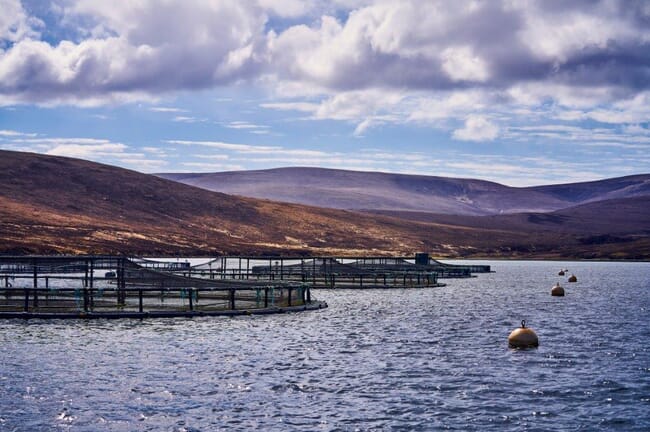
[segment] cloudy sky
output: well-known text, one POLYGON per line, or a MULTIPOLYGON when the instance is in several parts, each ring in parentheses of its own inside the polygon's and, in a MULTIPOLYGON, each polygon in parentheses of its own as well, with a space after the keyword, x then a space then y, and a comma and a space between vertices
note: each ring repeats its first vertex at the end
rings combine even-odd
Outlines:
POLYGON ((519 186, 587 180, 650 172, 650 1, 544 1, 220 0, 140 0, 111 2, 90 0, 0 0, 0 148, 83 158, 147 172, 243 170, 287 166, 311 166, 478 178, 519 186))

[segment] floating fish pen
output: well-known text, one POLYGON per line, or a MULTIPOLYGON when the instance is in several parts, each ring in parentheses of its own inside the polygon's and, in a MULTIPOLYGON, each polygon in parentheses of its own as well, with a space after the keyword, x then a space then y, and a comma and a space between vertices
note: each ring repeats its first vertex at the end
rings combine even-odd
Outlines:
MULTIPOLYGON (((317 309, 328 306, 312 298, 309 284, 291 281, 214 279, 185 276, 169 271, 141 266, 137 260, 116 256, 25 256, 21 257, 0 257, 0 318, 126 318, 260 314, 317 309)), ((169 269, 180 270, 174 263, 167 263, 169 269)))
POLYGON ((406 258, 368 257, 363 258, 347 257, 320 257, 312 258, 290 257, 266 257, 222 256, 194 266, 187 262, 172 263, 143 260, 137 262, 143 267, 180 274, 186 277, 197 277, 209 279, 292 281, 310 285, 315 288, 390 288, 429 287, 442 286, 437 279, 444 278, 458 278, 471 277, 473 272, 482 273, 490 271, 490 266, 473 266, 444 264, 429 258, 428 254, 417 254, 415 260, 406 258))
POLYGON ((252 274, 259 278, 269 278, 273 280, 292 280, 310 284, 315 288, 415 288, 444 286, 438 282, 438 273, 421 269, 399 269, 377 268, 366 268, 353 264, 343 263, 334 258, 301 259, 299 263, 285 265, 283 261, 277 262, 271 261, 271 265, 260 265, 252 267, 252 274))

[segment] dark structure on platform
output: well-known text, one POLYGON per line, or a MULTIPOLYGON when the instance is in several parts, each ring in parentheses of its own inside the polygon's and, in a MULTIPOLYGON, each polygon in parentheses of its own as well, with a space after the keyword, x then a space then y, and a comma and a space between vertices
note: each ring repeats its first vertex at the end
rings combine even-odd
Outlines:
POLYGON ((180 270, 189 270, 189 266, 184 263, 159 263, 160 269, 139 265, 139 260, 121 256, 28 256, 8 257, 0 257, 0 317, 68 317, 103 318, 173 316, 228 315, 278 312, 311 309, 325 307, 325 303, 312 300, 310 285, 288 281, 266 281, 223 279, 208 279, 176 274, 180 270))

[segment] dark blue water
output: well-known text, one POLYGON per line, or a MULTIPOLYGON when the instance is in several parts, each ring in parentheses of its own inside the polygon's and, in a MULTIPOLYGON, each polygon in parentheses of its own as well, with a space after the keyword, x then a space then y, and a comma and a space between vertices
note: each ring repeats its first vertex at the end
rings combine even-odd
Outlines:
POLYGON ((152 320, 148 321, 0 321, 0 431, 27 431, 50 430, 93 431, 168 430, 172 431, 247 430, 575 430, 650 431, 650 263, 490 262, 496 272, 465 280, 447 280, 447 287, 417 290, 317 291, 317 298, 328 301, 330 308, 315 312, 256 317, 152 320), (523 318, 541 339, 539 349, 520 351, 507 348, 507 336, 523 318), (550 297, 550 288, 558 280, 568 290, 565 298, 550 297), (565 283, 571 272, 578 276, 578 284, 565 283), (565 278, 556 275, 562 266, 571 270, 565 278))

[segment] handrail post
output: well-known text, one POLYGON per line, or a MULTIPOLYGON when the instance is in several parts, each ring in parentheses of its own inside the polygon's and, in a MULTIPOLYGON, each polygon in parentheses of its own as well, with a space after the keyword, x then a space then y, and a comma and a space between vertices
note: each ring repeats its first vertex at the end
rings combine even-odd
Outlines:
POLYGON ((37 291, 38 285, 37 264, 35 258, 33 261, 33 286, 34 290, 33 301, 33 307, 36 308, 38 307, 38 289, 37 291))

